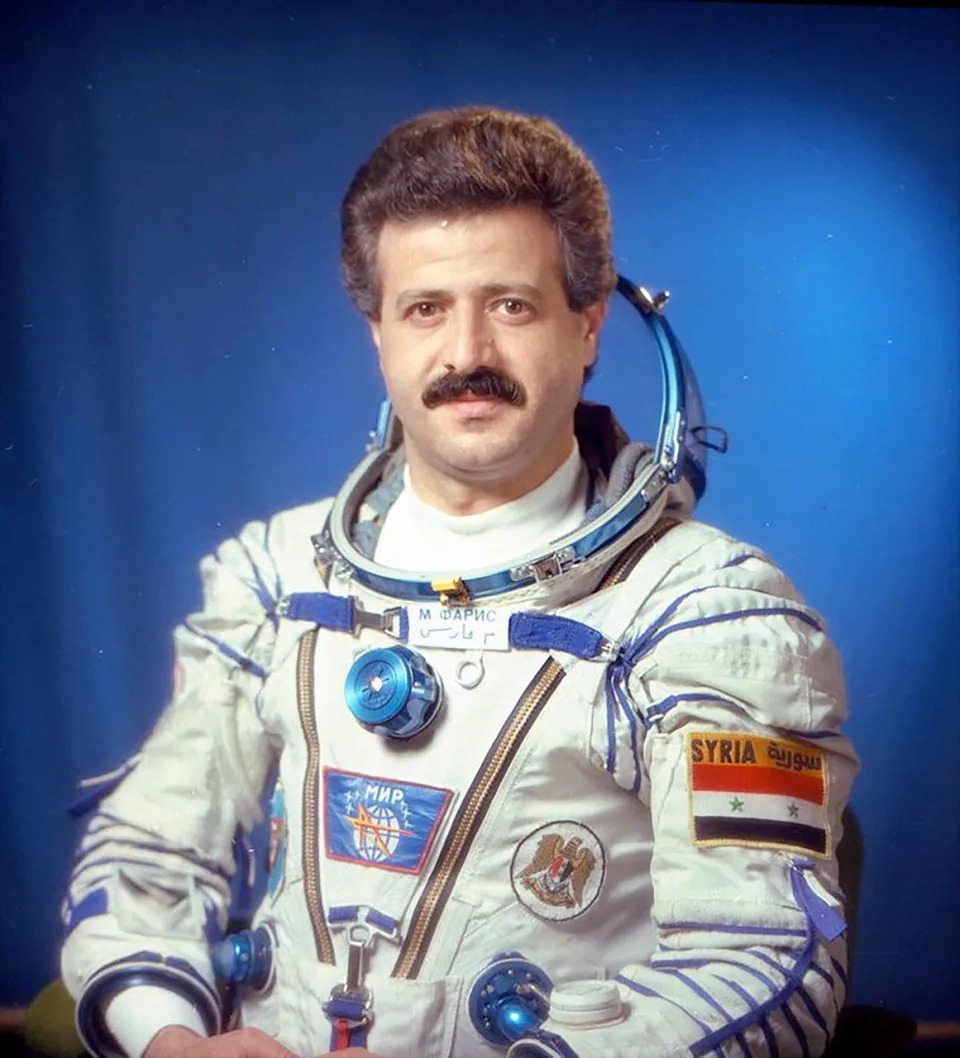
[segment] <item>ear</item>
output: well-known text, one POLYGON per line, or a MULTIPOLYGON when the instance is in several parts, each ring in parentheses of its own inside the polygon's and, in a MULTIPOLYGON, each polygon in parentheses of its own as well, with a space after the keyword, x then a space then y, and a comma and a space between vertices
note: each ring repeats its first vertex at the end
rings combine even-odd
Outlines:
POLYGON ((583 322, 583 339, 587 346, 587 359, 585 359, 585 366, 591 365, 596 361, 599 344, 600 332, 605 321, 608 306, 605 300, 588 306, 582 310, 581 315, 583 322))
POLYGON ((599 339, 599 334, 605 320, 608 306, 606 300, 595 303, 584 308, 581 314, 584 319, 584 338, 595 341, 599 339))
POLYGON ((381 351, 381 324, 379 320, 372 317, 367 317, 367 321, 369 326, 373 342, 379 354, 381 351))

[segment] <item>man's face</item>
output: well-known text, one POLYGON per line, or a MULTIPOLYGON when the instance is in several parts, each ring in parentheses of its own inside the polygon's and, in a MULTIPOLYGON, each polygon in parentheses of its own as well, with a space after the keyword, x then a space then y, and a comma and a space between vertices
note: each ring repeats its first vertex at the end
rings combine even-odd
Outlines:
POLYGON ((370 321, 386 387, 403 427, 412 480, 435 500, 445 483, 477 488, 501 501, 519 496, 542 482, 568 457, 573 445, 572 419, 586 368, 594 362, 605 306, 602 302, 578 313, 568 307, 563 285, 560 247, 550 220, 536 207, 518 206, 479 213, 386 223, 380 235, 378 259, 382 296, 380 321, 370 321))

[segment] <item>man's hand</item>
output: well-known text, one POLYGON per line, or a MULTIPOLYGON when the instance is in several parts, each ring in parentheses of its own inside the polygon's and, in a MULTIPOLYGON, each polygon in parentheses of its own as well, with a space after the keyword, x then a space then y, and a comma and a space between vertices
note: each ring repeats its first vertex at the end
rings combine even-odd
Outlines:
MULTIPOLYGON (((298 1058, 294 1054, 271 1037, 256 1028, 244 1028, 208 1038, 199 1036, 190 1030, 180 1026, 169 1026, 156 1034, 145 1051, 143 1058, 298 1058)), ((349 1051, 339 1052, 338 1058, 349 1055, 349 1051)))
POLYGON ((317 1058, 381 1058, 381 1057, 363 1048, 357 1047, 351 1047, 335 1052, 327 1052, 322 1055, 318 1055, 317 1058))
MULTIPOLYGON (((170 1026, 159 1031, 145 1050, 143 1058, 298 1058, 294 1054, 271 1037, 256 1028, 245 1028, 209 1038, 202 1037, 181 1026, 170 1026)), ((364 1048, 351 1047, 337 1052, 328 1052, 315 1058, 379 1058, 364 1048)))

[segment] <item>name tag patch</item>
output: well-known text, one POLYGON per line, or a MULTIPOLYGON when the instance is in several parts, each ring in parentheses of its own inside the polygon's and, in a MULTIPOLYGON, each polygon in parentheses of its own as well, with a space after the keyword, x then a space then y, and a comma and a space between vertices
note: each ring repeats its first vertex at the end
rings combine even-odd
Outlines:
POLYGON ((328 768, 323 771, 326 853, 328 858, 410 874, 420 874, 453 796, 453 790, 328 768))
POLYGON ((826 813, 828 782, 827 762, 821 750, 809 743, 738 733, 714 732, 688 732, 685 749, 688 767, 691 833, 695 846, 730 844, 776 848, 799 851, 825 857, 830 855, 830 830, 826 813))
POLYGON ((509 620, 512 611, 500 608, 477 606, 445 606, 438 604, 411 604, 408 608, 409 628, 408 643, 417 646, 463 650, 468 649, 502 651, 509 651, 509 620))

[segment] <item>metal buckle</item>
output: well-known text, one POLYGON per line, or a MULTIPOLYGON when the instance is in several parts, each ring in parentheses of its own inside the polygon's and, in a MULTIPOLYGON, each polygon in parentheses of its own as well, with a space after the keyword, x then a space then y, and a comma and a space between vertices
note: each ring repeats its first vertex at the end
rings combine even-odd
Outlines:
POLYGON ((568 546, 541 558, 510 570, 510 576, 515 582, 532 576, 538 584, 560 575, 573 565, 576 557, 574 549, 568 546))
POLYGON ((332 929, 346 929, 349 948, 346 981, 331 990, 327 1003, 323 1005, 324 1015, 333 1022, 345 1022, 352 1030, 372 1022, 372 993, 364 985, 364 956, 367 948, 371 946, 377 937, 383 937, 394 942, 400 940, 397 928, 389 930, 368 919, 372 908, 362 905, 357 907, 356 918, 328 922, 332 929), (351 1004, 358 1009, 353 1015, 348 1011, 330 1009, 334 1003, 351 1004))
POLYGON ((354 606, 354 633, 363 628, 369 628, 383 632, 392 638, 399 640, 403 607, 391 607, 381 613, 363 610, 358 604, 354 606))
POLYGON ((314 565, 325 580, 327 573, 338 557, 337 553, 333 547, 328 531, 324 530, 323 532, 312 535, 311 540, 314 550, 314 565))
POLYGON ((372 994, 369 989, 361 985, 352 987, 347 984, 338 984, 331 989, 327 1002, 322 1007, 324 1014, 332 1021, 338 1022, 343 1020, 349 1028, 354 1029, 370 1024, 372 1020, 372 994), (357 1013, 353 1016, 347 1011, 342 1010, 336 1011, 330 1009, 333 1003, 339 1003, 348 1004, 357 1008, 357 1013))
POLYGON ((616 661, 619 657, 621 652, 621 648, 616 642, 608 640, 604 640, 600 645, 597 652, 594 656, 594 659, 609 663, 616 661))
POLYGON ((667 472, 662 465, 658 465, 654 470, 650 478, 641 490, 641 494, 644 500, 649 504, 656 500, 668 483, 667 472))
POLYGON ((531 563, 531 572, 537 582, 541 582, 552 578, 559 575, 564 571, 558 555, 555 553, 542 559, 531 563))

